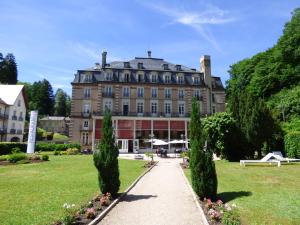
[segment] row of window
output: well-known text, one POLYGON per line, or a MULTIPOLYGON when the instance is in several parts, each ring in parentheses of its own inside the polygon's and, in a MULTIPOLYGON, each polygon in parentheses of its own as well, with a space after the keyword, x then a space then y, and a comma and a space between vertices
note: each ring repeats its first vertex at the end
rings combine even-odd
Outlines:
MULTIPOLYGON (((113 95, 113 90, 111 86, 106 86, 103 93, 105 97, 112 97, 113 95)), ((122 96, 126 98, 130 97, 130 87, 123 87, 122 92, 122 96)), ((166 99, 170 99, 172 95, 172 92, 171 88, 165 88, 164 91, 164 96, 166 99)), ((137 90, 137 97, 139 98, 143 98, 144 96, 144 88, 142 87, 138 87, 137 90)), ((151 98, 157 98, 158 96, 158 88, 151 88, 151 98)), ((185 94, 185 90, 183 89, 179 89, 178 92, 178 98, 180 99, 184 99, 185 94)), ((84 96, 85 98, 89 98, 91 93, 91 89, 89 88, 85 88, 84 91, 84 96)), ((200 89, 196 89, 195 88, 193 97, 194 96, 199 98, 200 96, 200 89)))
MULTIPOLYGON (((144 102, 137 102, 136 107, 136 111, 139 115, 140 114, 144 113, 144 102)), ((171 114, 172 110, 172 106, 171 102, 165 102, 164 105, 164 113, 167 114, 171 114)), ((150 109, 152 114, 157 114, 158 112, 158 102, 151 102, 150 105, 150 109)), ((178 103, 178 111, 179 115, 184 115, 185 113, 185 103, 178 103)), ((113 111, 112 105, 112 101, 108 100, 104 102, 104 109, 102 110, 106 110, 113 111)), ((129 103, 127 102, 122 104, 124 105, 123 106, 122 111, 124 115, 128 115, 129 111, 129 103)))
MULTIPOLYGON (((11 119, 14 120, 18 120, 23 121, 24 120, 23 116, 23 112, 21 112, 19 113, 19 117, 17 117, 17 111, 15 110, 14 109, 13 114, 11 119)), ((0 115, 4 114, 4 112, 5 114, 4 109, 2 113, 2 108, 0 108, 0 115)))
MULTIPOLYGON (((104 76, 104 80, 106 81, 110 81, 113 80, 113 73, 111 72, 105 72, 104 76)), ((183 84, 185 83, 185 79, 184 75, 177 75, 176 80, 177 83, 179 84, 183 84)), ((125 82, 129 82, 131 81, 129 73, 126 73, 122 75, 122 77, 121 81, 125 82)), ((92 75, 90 74, 86 74, 84 75, 83 76, 83 81, 86 82, 92 82, 92 75)), ((158 80, 158 75, 156 74, 151 74, 150 77, 150 82, 155 83, 156 83, 160 80, 158 80)), ((171 76, 170 74, 166 74, 164 75, 163 76, 163 82, 166 83, 171 83, 171 76)), ((137 82, 142 82, 145 80, 145 76, 142 74, 137 74, 135 78, 137 82)), ((192 76, 192 78, 193 84, 198 85, 200 84, 200 76, 196 75, 197 76, 192 76)))

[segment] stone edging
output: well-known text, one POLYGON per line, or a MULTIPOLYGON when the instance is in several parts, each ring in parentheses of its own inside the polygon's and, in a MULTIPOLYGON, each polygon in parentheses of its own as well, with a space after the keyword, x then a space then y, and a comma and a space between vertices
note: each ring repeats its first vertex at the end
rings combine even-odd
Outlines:
POLYGON ((95 225, 101 221, 108 213, 109 211, 113 209, 120 200, 136 185, 138 181, 152 169, 158 162, 154 162, 156 163, 149 168, 133 182, 120 196, 116 199, 101 213, 92 221, 87 225, 95 225))
POLYGON ((184 177, 185 181, 189 188, 193 196, 194 201, 198 208, 200 212, 202 220, 204 224, 205 225, 209 225, 209 224, 205 215, 197 197, 188 180, 185 174, 184 173, 183 168, 179 165, 181 169, 182 176, 184 177))

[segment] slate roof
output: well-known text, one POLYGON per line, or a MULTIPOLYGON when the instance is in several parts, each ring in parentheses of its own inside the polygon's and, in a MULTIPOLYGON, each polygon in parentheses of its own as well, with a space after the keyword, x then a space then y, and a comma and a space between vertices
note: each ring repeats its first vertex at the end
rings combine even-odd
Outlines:
MULTIPOLYGON (((176 81, 176 76, 179 72, 184 74, 184 85, 191 85, 195 86, 192 79, 192 74, 196 74, 200 75, 200 84, 195 85, 197 86, 205 86, 203 73, 195 69, 180 65, 180 70, 177 69, 178 64, 174 64, 166 61, 160 58, 144 57, 136 57, 129 61, 114 61, 110 63, 106 64, 105 69, 102 69, 100 64, 97 64, 93 67, 81 70, 78 70, 78 72, 75 76, 73 83, 85 83, 110 82, 125 82, 121 80, 121 75, 124 70, 131 70, 130 76, 129 83, 137 83, 139 82, 136 77, 137 72, 141 70, 144 71, 145 76, 142 82, 145 83, 151 83, 151 79, 150 74, 153 71, 157 72, 158 78, 157 84, 163 83, 163 75, 168 71, 171 75, 171 82, 167 84, 178 84, 176 81), (91 72, 92 74, 91 80, 87 82, 81 78, 80 74, 84 74, 86 72, 91 72), (113 76, 111 80, 106 80, 104 74, 107 69, 111 69, 113 72, 113 76), (164 69, 164 64, 168 64, 168 69, 164 69), (129 67, 126 67, 125 63, 129 63, 129 67), (142 63, 142 67, 139 67, 139 63, 142 63)), ((212 77, 213 80, 214 90, 224 90, 220 77, 212 77)))

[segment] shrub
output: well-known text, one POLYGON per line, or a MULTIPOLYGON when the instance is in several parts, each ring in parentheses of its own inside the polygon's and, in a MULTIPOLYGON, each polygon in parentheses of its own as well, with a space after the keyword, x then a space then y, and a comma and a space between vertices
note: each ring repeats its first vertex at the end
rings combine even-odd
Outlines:
POLYGON ((192 109, 190 127, 190 139, 191 145, 190 162, 190 166, 192 182, 192 186, 197 195, 202 199, 206 197, 213 198, 216 196, 217 188, 217 178, 214 163, 212 159, 212 152, 204 149, 204 141, 202 131, 202 126, 200 118, 200 110, 198 102, 194 98, 192 104, 192 109))
POLYGON ((113 132, 112 121, 110 112, 106 111, 104 116, 102 128, 102 133, 103 135, 100 143, 93 156, 94 164, 98 171, 98 180, 100 189, 103 194, 108 192, 115 196, 118 192, 120 185, 119 175, 118 156, 119 153, 118 148, 115 143, 115 138, 113 132))
POLYGON ((43 154, 45 155, 42 155, 42 160, 44 161, 48 161, 49 160, 49 156, 47 154, 43 154))
POLYGON ((291 158, 300 158, 300 132, 298 131, 293 131, 295 132, 291 132, 285 135, 284 139, 285 145, 285 151, 287 156, 291 158))
POLYGON ((6 161, 7 160, 7 156, 9 155, 0 155, 0 161, 6 161))
POLYGON ((69 155, 76 155, 80 153, 80 151, 76 148, 69 148, 66 150, 66 154, 69 155))
POLYGON ((40 160, 41 159, 39 155, 34 154, 27 157, 29 158, 27 159, 32 160, 40 160))
POLYGON ((236 210, 232 209, 233 210, 227 211, 225 210, 223 214, 222 221, 223 224, 226 225, 239 225, 241 224, 239 216, 236 210))
POLYGON ((21 160, 23 160, 27 158, 26 154, 24 153, 15 153, 8 155, 7 160, 12 163, 15 163, 21 160))
POLYGON ((68 149, 69 148, 75 148, 80 149, 82 145, 74 143, 66 144, 59 144, 51 143, 41 142, 36 144, 35 149, 37 151, 64 151, 68 149))
POLYGON ((56 150, 55 150, 53 154, 56 155, 61 155, 61 152, 56 150))
POLYGON ((15 148, 19 148, 21 152, 26 152, 27 146, 27 144, 26 143, 14 142, 0 142, 0 155, 6 155, 11 154, 13 149, 15 148))
POLYGON ((94 208, 87 208, 85 214, 87 219, 94 219, 96 215, 96 212, 94 208))

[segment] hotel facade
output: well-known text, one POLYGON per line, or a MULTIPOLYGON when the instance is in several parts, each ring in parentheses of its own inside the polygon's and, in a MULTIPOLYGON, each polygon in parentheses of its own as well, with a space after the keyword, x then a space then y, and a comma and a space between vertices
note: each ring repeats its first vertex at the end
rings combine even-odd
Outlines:
MULTIPOLYGON (((132 60, 126 61, 118 61, 107 63, 107 52, 103 52, 101 63, 96 63, 94 67, 77 71, 72 86, 72 97, 71 114, 70 137, 75 142, 80 142, 84 148, 94 148, 101 139, 101 131, 103 116, 106 109, 111 111, 115 134, 120 152, 132 152, 135 148, 142 152, 149 151, 151 147, 148 139, 160 139, 168 142, 174 140, 187 140, 189 136, 188 129, 192 98, 196 98, 200 105, 202 116, 208 116, 216 112, 225 111, 225 90, 220 78, 211 75, 211 63, 210 56, 205 55, 200 58, 200 71, 178 64, 174 64, 159 58, 153 58, 148 50, 148 57, 136 57, 132 60)), ((173 151, 169 143, 169 151, 173 151)))

